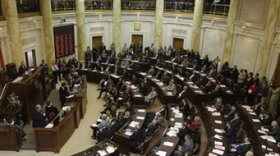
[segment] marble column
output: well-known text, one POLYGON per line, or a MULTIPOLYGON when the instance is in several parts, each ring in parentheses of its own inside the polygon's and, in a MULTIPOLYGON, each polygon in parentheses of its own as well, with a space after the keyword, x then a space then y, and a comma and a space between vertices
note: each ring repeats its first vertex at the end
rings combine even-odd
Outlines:
POLYGON ((17 10, 16 1, 14 0, 3 0, 1 1, 2 5, 2 9, 4 17, 6 18, 7 24, 8 37, 11 51, 11 55, 12 61, 13 62, 18 66, 20 65, 21 61, 24 61, 21 44, 20 34, 19 27, 19 23, 17 10))
POLYGON ((78 58, 79 60, 83 60, 84 58, 84 54, 86 50, 86 40, 85 23, 85 9, 84 0, 76 0, 76 11, 77 29, 77 33, 78 51, 78 58))
POLYGON ((235 25, 237 18, 239 5, 240 1, 238 0, 232 0, 230 4, 230 7, 228 16, 227 29, 225 38, 224 49, 222 57, 222 61, 224 62, 228 61, 228 63, 231 59, 232 54, 232 50, 234 38, 234 33, 235 25))
POLYGON ((269 4, 267 17, 265 25, 264 36, 261 48, 260 49, 258 58, 261 60, 257 61, 260 63, 257 66, 257 72, 261 75, 265 75, 268 61, 268 57, 270 54, 273 43, 275 36, 277 24, 277 22, 279 15, 280 4, 279 0, 270 0, 269 4))
POLYGON ((46 62, 48 64, 49 68, 50 71, 51 69, 52 62, 55 60, 54 43, 53 28, 52 14, 51 1, 45 0, 40 0, 40 8, 42 16, 43 29, 44 39, 44 43, 45 51, 44 49, 46 62))
POLYGON ((204 0, 195 0, 195 5, 193 17, 192 34, 191 43, 191 47, 195 52, 199 52, 200 48, 201 29, 203 13, 204 4, 204 0))
POLYGON ((164 4, 164 0, 156 0, 156 4, 155 17, 155 24, 154 43, 155 51, 156 53, 162 44, 162 30, 163 18, 164 4))
POLYGON ((115 48, 116 54, 120 53, 121 51, 121 39, 120 41, 121 35, 121 0, 113 0, 113 43, 115 44, 115 48))

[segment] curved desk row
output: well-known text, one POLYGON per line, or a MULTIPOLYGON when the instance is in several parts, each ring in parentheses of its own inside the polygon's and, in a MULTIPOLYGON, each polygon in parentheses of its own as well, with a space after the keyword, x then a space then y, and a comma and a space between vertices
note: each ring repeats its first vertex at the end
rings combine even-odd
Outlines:
POLYGON ((74 97, 65 104, 71 106, 71 111, 66 113, 66 115, 61 120, 58 124, 51 128, 35 128, 34 131, 36 143, 36 151, 53 151, 57 153, 58 153, 63 146, 72 135, 74 132, 76 128, 78 128, 81 118, 83 118, 86 110, 87 100, 87 86, 85 85, 84 87, 80 89, 77 93, 75 93, 74 97))

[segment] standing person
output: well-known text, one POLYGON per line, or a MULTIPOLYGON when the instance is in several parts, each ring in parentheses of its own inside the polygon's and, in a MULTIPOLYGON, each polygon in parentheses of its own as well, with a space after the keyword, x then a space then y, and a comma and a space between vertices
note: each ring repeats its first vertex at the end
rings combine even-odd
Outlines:
POLYGON ((61 109, 63 107, 66 101, 66 98, 69 94, 68 89, 65 82, 64 81, 61 85, 61 87, 59 89, 59 94, 61 105, 61 109))
POLYGON ((58 67, 56 63, 54 61, 52 64, 52 73, 54 77, 55 83, 59 82, 58 81, 59 68, 58 67))
POLYGON ((18 75, 20 75, 18 76, 25 74, 28 70, 28 69, 22 60, 20 67, 19 65, 18 75))
POLYGON ((277 106, 279 102, 280 98, 280 87, 276 87, 274 84, 272 87, 270 100, 269 101, 269 110, 272 114, 274 118, 276 116, 277 106))

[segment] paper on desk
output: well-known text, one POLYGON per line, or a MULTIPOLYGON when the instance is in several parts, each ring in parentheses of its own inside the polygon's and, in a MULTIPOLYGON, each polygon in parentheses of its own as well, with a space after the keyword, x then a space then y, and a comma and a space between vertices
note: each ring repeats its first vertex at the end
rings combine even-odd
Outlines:
POLYGON ((107 152, 103 150, 101 150, 97 152, 100 156, 104 156, 107 155, 107 152))
POLYGON ((220 133, 221 134, 225 132, 221 129, 216 129, 215 127, 214 131, 217 133, 220 133))
POLYGON ((211 152, 207 155, 210 156, 217 156, 217 155, 211 152))
POLYGON ((46 128, 52 128, 54 125, 51 123, 49 123, 49 124, 44 127, 46 128))
POLYGON ((142 75, 143 75, 143 76, 147 74, 143 72, 138 73, 142 75))
POLYGON ((100 122, 103 121, 99 118, 98 117, 97 122, 100 122))
POLYGON ((143 120, 146 118, 142 116, 137 116, 136 119, 143 120))
POLYGON ((214 145, 216 146, 213 148, 217 149, 225 151, 223 150, 225 150, 225 146, 214 145))
POLYGON ((269 136, 269 134, 266 139, 267 139, 267 141, 274 143, 276 143, 276 141, 273 136, 269 136))
POLYGON ((223 146, 223 143, 219 141, 214 141, 215 146, 216 145, 223 146))
POLYGON ((251 112, 248 113, 251 115, 256 115, 256 113, 251 111, 251 112))
POLYGON ((170 118, 170 121, 174 121, 174 118, 170 118))
POLYGON ((259 123, 261 121, 258 119, 252 119, 253 122, 259 123))
POLYGON ((265 156, 280 156, 278 153, 270 152, 268 153, 266 153, 265 156))
POLYGON ((222 150, 217 149, 213 149, 212 152, 218 154, 219 155, 223 155, 224 153, 224 151, 222 150))
POLYGON ((215 133, 214 138, 221 140, 222 138, 223 137, 217 134, 216 135, 215 133))
POLYGON ((266 149, 266 145, 262 145, 262 149, 266 149))
POLYGON ((142 95, 140 94, 135 94, 134 97, 142 97, 142 95))
POLYGON ((136 111, 141 112, 145 112, 145 110, 143 109, 139 109, 136 111))
POLYGON ((133 134, 131 131, 127 131, 126 130, 125 135, 130 136, 133 134))
POLYGON ((213 112, 212 115, 215 116, 221 116, 221 113, 219 112, 213 112))
POLYGON ((67 98, 73 98, 75 96, 73 94, 66 97, 67 98))
POLYGON ((264 134, 268 134, 266 132, 262 130, 258 130, 258 133, 264 134))
POLYGON ((218 120, 213 121, 217 124, 222 124, 222 121, 218 120))
POLYGON ((172 92, 168 91, 167 94, 168 96, 172 96, 174 94, 172 92))
POLYGON ((269 132, 269 129, 262 127, 261 126, 261 130, 267 132, 269 132))
POLYGON ((156 152, 156 155, 161 156, 165 156, 166 154, 166 152, 164 151, 160 151, 160 150, 156 152))
POLYGON ((106 150, 109 154, 114 152, 116 148, 112 147, 113 146, 108 146, 106 149, 106 150))
POLYGON ((166 140, 163 144, 164 146, 168 146, 173 147, 174 143, 167 141, 166 140))
POLYGON ((98 127, 98 125, 96 124, 92 124, 91 127, 98 127))

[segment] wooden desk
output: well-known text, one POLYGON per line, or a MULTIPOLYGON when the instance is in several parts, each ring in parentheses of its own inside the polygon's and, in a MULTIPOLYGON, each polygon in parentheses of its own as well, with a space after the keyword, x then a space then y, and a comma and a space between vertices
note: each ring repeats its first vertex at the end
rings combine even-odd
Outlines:
POLYGON ((105 156, 118 156, 119 154, 119 146, 113 142, 109 140, 105 140, 101 142, 92 147, 89 148, 83 151, 73 155, 71 156, 95 156, 100 155, 100 151, 104 151, 105 156))
MULTIPOLYGON (((214 111, 215 113, 218 112, 214 109, 216 108, 209 107, 214 103, 202 103, 202 109, 201 116, 203 120, 208 137, 208 140, 207 153, 204 153, 208 155, 210 152, 214 153, 213 150, 214 150, 216 145, 215 142, 222 142, 222 146, 224 146, 226 150, 227 148, 227 139, 225 135, 224 137, 224 133, 219 133, 218 130, 224 130, 225 126, 225 123, 223 119, 222 115, 213 115, 214 111), (221 139, 217 139, 215 136, 217 135, 222 136, 222 138, 221 139), (219 122, 221 123, 218 123, 219 122)), ((224 151, 223 155, 226 155, 226 151, 224 150, 222 151, 224 151)))
POLYGON ((120 151, 121 152, 127 154, 130 152, 129 145, 129 139, 132 134, 138 130, 137 128, 129 126, 131 123, 132 122, 137 122, 139 123, 139 127, 141 128, 145 119, 146 115, 146 111, 142 109, 134 109, 134 115, 132 117, 131 122, 129 122, 122 127, 115 135, 113 139, 113 141, 119 145, 120 151), (127 135, 126 132, 129 131, 131 132, 131 135, 127 135), (143 119, 139 119, 140 116, 143 119))
POLYGON ((19 134, 17 128, 13 125, 0 125, 0 150, 12 150, 19 151, 20 147, 20 139, 19 134))
POLYGON ((36 151, 53 151, 56 153, 58 153, 62 147, 67 141, 71 136, 75 130, 78 126, 81 117, 80 113, 81 111, 82 99, 77 98, 72 101, 71 101, 69 105, 73 107, 72 108, 71 111, 66 114, 65 116, 55 127, 51 128, 35 128, 34 131, 36 143, 36 151))
POLYGON ((253 150, 255 155, 264 155, 270 153, 268 152, 280 153, 280 151, 279 147, 277 147, 276 143, 273 143, 268 141, 261 138, 262 135, 266 135, 258 132, 259 129, 260 131, 262 126, 260 122, 254 122, 254 120, 259 120, 259 118, 257 114, 252 111, 249 112, 246 108, 247 107, 249 110, 250 106, 245 106, 239 105, 241 104, 236 104, 237 109, 241 112, 240 117, 245 121, 244 128, 248 132, 248 137, 251 138, 251 142, 253 150))

